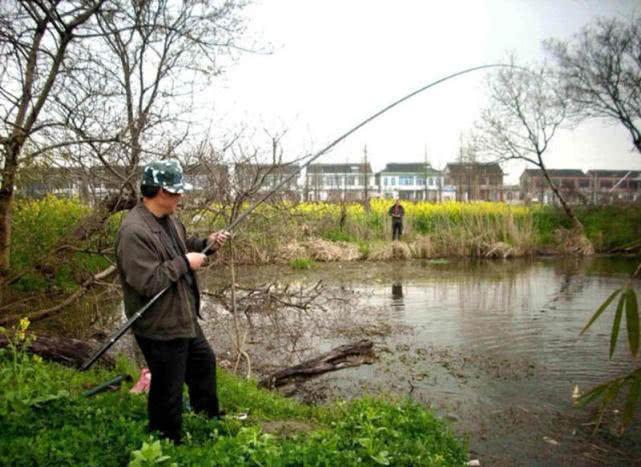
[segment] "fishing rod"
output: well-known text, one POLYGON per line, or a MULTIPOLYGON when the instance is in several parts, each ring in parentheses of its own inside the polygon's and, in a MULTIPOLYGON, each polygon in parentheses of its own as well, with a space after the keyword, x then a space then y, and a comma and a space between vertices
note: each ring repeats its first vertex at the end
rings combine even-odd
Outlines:
MULTIPOLYGON (((364 120, 311 156, 309 160, 280 182, 270 191, 261 197, 227 226, 225 230, 231 232, 254 210, 298 175, 309 165, 359 129, 393 108, 407 100, 428 89, 453 78, 476 71, 492 68, 522 68, 511 64, 487 64, 466 69, 446 76, 430 83, 406 95, 383 108, 364 120)), ((168 289, 172 287, 173 283, 152 297, 149 302, 128 319, 126 323, 119 329, 88 359, 80 367, 80 371, 86 371, 134 324, 168 289)), ((204 254, 212 247, 215 242, 211 242, 200 252, 204 254)))

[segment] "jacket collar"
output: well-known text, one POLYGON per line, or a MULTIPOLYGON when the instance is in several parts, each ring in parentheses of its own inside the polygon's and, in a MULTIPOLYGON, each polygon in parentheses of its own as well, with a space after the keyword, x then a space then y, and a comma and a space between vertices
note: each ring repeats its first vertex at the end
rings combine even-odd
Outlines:
MULTIPOLYGON (((134 208, 152 232, 159 234, 162 239, 163 247, 167 250, 169 243, 171 240, 168 236, 166 231, 159 223, 156 216, 146 207, 142 201, 139 201, 135 208, 134 208)), ((183 251, 187 251, 185 242, 175 221, 170 214, 169 219, 173 226, 173 227, 177 234, 179 244, 183 251)))
POLYGON ((163 229, 157 221, 155 216, 149 210, 142 201, 139 201, 134 209, 141 218, 153 232, 161 232, 163 229))

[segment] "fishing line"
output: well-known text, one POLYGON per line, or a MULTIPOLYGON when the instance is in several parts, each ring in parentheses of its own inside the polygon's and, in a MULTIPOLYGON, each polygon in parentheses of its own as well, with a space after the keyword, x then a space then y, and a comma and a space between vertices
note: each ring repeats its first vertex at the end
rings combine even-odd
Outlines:
MULTIPOLYGON (((361 128, 398 105, 429 89, 453 78, 477 71, 493 68, 512 68, 526 70, 521 67, 511 64, 486 64, 465 69, 448 75, 430 83, 398 99, 367 118, 337 138, 320 150, 312 155, 310 159, 295 171, 280 182, 270 191, 261 197, 252 205, 231 221, 225 230, 231 232, 252 212, 289 182, 300 174, 302 170, 361 128)), ((156 294, 119 329, 89 358, 80 367, 80 371, 85 371, 91 367, 95 361, 111 347, 133 324, 148 309, 174 284, 171 284, 156 294)), ((214 243, 208 243, 201 253, 205 253, 212 247, 214 243)))

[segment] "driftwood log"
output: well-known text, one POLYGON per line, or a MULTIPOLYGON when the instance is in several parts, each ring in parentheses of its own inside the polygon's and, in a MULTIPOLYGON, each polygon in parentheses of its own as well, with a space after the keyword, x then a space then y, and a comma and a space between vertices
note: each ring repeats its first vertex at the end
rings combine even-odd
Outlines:
POLYGON ((260 380, 259 386, 263 387, 272 388, 282 386, 294 380, 305 379, 317 375, 331 371, 335 371, 344 368, 358 366, 364 364, 371 364, 375 359, 372 342, 368 340, 362 340, 355 343, 339 346, 326 353, 297 365, 280 370, 260 380))
MULTIPOLYGON (((58 362, 69 366, 80 367, 82 363, 94 353, 97 347, 85 341, 67 337, 58 337, 46 335, 37 335, 36 340, 31 343, 28 349, 31 353, 36 354, 47 360, 58 362)), ((113 358, 107 355, 101 356, 101 363, 108 368, 113 368, 115 365, 113 358)), ((8 346, 8 342, 6 336, 0 335, 0 348, 8 346)))

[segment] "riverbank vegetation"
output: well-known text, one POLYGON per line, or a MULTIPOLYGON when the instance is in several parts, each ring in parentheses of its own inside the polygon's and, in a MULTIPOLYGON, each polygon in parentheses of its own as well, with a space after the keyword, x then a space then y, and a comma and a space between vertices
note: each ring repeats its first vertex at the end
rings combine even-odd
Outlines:
MULTIPOLYGON (((280 263, 298 266, 307 260, 320 261, 382 260, 415 258, 470 257, 501 258, 545 254, 570 254, 580 252, 580 246, 573 245, 569 220, 560 209, 551 207, 514 205, 485 202, 462 203, 452 202, 445 203, 405 202, 405 218, 402 242, 391 243, 391 229, 387 213, 389 202, 385 200, 371 200, 368 208, 359 203, 343 204, 322 203, 272 204, 260 207, 254 215, 249 217, 237 234, 237 260, 249 264, 280 263)), ((75 200, 48 197, 40 200, 22 200, 17 203, 12 226, 14 238, 11 256, 15 272, 11 281, 20 289, 71 288, 90 273, 95 273, 108 265, 113 254, 112 246, 120 215, 114 216, 100 235, 79 241, 71 236, 73 227, 91 209, 75 200)), ((641 205, 606 206, 577 208, 576 212, 595 251, 599 253, 638 253, 641 230, 641 205)), ((190 230, 204 234, 225 225, 215 206, 205 211, 194 211, 187 206, 180 215, 190 230)), ((226 260, 223 252, 219 260, 226 260)))
POLYGON ((241 379, 223 371, 219 372, 219 396, 226 411, 231 414, 249 413, 245 421, 231 416, 219 421, 208 420, 188 411, 184 419, 185 441, 180 446, 158 441, 146 431, 146 397, 128 392, 126 388, 99 394, 90 398, 81 395, 89 388, 114 377, 116 373, 128 373, 137 378, 137 369, 129 362, 121 360, 115 371, 93 370, 85 373, 53 363, 49 363, 22 351, 31 338, 28 321, 22 320, 10 334, 11 345, 0 351, 0 418, 3 434, 0 438, 0 465, 12 466, 51 465, 97 465, 101 466, 142 465, 271 465, 416 465, 443 466, 464 465, 468 458, 464 444, 451 433, 448 427, 428 410, 409 400, 399 399, 366 398, 327 406, 308 406, 256 387, 255 383, 241 379))

